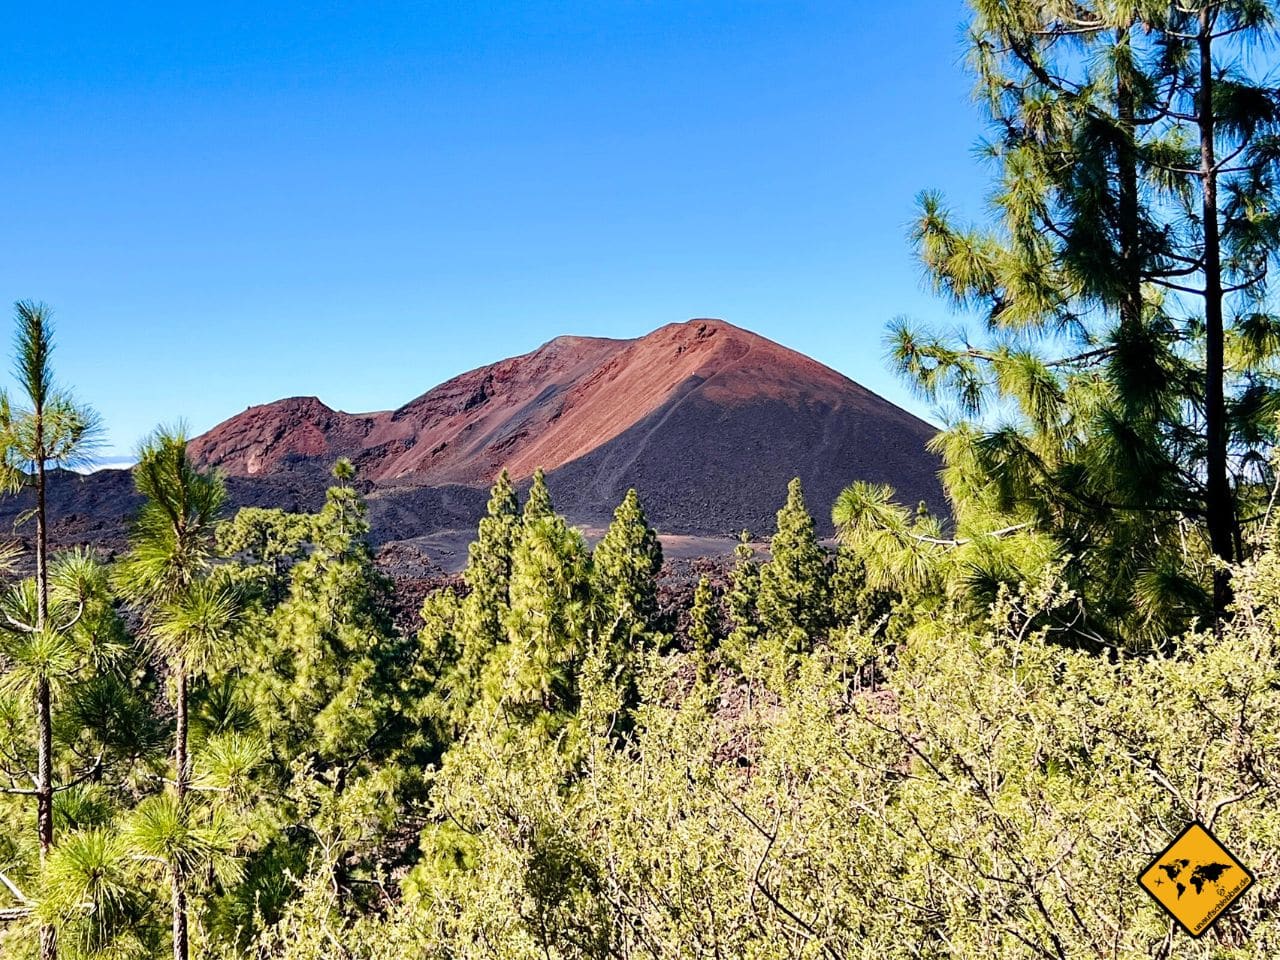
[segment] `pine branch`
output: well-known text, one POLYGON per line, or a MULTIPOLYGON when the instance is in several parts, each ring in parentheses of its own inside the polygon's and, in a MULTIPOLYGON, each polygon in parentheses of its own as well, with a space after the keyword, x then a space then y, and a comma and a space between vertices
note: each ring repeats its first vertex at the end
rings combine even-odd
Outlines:
POLYGON ((103 754, 100 752, 95 759, 92 765, 78 777, 66 783, 53 788, 54 793, 64 792, 77 786, 85 782, 96 775, 102 769, 103 763, 103 754))
POLYGON ((1224 286, 1223 291, 1224 294, 1232 293, 1247 289, 1266 280, 1268 272, 1264 266, 1261 270, 1245 280, 1235 284, 1224 286))
POLYGON ((1153 283, 1164 288, 1202 297, 1206 296, 1206 292, 1202 289, 1175 283, 1156 276, 1152 276, 1148 279, 1153 283))
POLYGON ((36 628, 28 624, 21 623, 5 612, 3 615, 10 628, 17 632, 24 634, 35 634, 36 628))

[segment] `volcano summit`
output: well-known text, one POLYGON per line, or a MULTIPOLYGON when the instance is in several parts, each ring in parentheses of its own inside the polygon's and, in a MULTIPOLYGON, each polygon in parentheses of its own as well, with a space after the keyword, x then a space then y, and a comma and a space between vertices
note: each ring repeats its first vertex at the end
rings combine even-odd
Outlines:
POLYGON ((856 479, 892 483, 904 504, 924 500, 942 509, 936 459, 924 447, 934 431, 931 426, 826 366, 746 330, 709 318, 668 325, 633 341, 563 335, 528 353, 453 378, 393 411, 351 414, 331 409, 315 397, 291 398, 253 407, 191 441, 192 458, 233 478, 321 479, 337 457, 349 457, 369 485, 375 535, 380 541, 428 532, 429 516, 417 518, 424 529, 381 530, 390 514, 415 527, 414 515, 450 504, 464 515, 481 503, 483 491, 504 467, 518 483, 545 469, 558 509, 580 522, 604 521, 628 488, 637 487, 655 525, 666 533, 722 534, 746 527, 767 531, 791 476, 800 476, 820 528, 826 526, 826 513, 841 487, 856 479))

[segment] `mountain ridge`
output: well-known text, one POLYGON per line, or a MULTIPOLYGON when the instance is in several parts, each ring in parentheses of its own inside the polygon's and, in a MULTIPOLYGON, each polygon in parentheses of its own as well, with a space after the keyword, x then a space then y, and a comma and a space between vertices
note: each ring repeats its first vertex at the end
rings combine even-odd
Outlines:
MULTIPOLYGON (((881 479, 896 486, 906 499, 942 506, 934 458, 923 449, 933 427, 821 363, 726 321, 702 318, 665 325, 634 340, 561 335, 526 353, 463 372, 392 410, 355 414, 333 409, 316 397, 294 397, 252 407, 191 441, 194 460, 240 478, 326 470, 339 455, 352 459, 363 478, 377 486, 487 486, 504 467, 519 482, 540 468, 569 487, 569 506, 594 517, 640 479, 663 500, 684 497, 706 500, 706 486, 760 468, 760 457, 784 461, 782 473, 806 474, 806 466, 826 460, 834 470, 843 466, 831 449, 848 442, 885 448, 844 465, 844 475, 820 484, 823 497, 853 479, 881 479), (722 474, 710 476, 687 463, 690 449, 709 449, 722 474), (726 430, 745 449, 739 463, 725 446, 726 430), (877 459, 895 467, 892 477, 876 467, 877 459), (809 438, 811 450, 793 442, 796 433, 809 438)), ((681 513, 679 527, 697 528, 697 517, 659 507, 659 515, 681 513)), ((826 503, 815 501, 820 520, 826 503)))

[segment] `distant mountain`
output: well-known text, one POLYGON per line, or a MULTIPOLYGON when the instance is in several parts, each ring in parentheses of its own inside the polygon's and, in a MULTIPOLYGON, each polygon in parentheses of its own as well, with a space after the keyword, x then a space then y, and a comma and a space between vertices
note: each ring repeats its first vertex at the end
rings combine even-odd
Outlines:
POLYGON ((580 522, 603 522, 631 485, 637 487, 655 525, 671 533, 720 534, 743 528, 767 533, 790 478, 799 475, 819 525, 829 527, 829 508, 840 488, 856 479, 891 483, 907 505, 923 500, 944 510, 935 457, 924 449, 935 428, 829 368, 785 347, 720 320, 701 319, 666 326, 635 340, 560 336, 534 351, 462 374, 392 411, 352 414, 333 410, 315 397, 291 398, 248 409, 192 441, 192 457, 233 477, 313 489, 340 455, 352 459, 369 488, 376 537, 382 541, 422 535, 475 511, 482 491, 504 466, 517 481, 526 481, 539 466, 545 470, 558 508, 580 522))

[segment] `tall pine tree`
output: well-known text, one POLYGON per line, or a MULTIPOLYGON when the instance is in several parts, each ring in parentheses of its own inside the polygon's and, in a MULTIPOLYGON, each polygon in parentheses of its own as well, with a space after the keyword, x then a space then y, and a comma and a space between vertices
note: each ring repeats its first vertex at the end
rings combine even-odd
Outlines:
POLYGON ((757 609, 761 626, 771 638, 792 654, 807 651, 816 640, 823 639, 832 624, 831 590, 825 552, 817 540, 814 521, 805 504, 800 480, 796 478, 789 483, 787 501, 777 514, 777 528, 771 542, 771 558, 761 569, 757 609))
POLYGON ((590 621, 591 591, 590 554, 581 535, 557 515, 529 517, 528 510, 513 555, 509 610, 506 617, 508 642, 489 658, 485 671, 485 699, 508 719, 547 730, 558 729, 576 710, 579 702, 578 671, 587 651, 590 621))
POLYGON ((1280 97, 1255 56, 1273 29, 1273 4, 1254 0, 1198 0, 1189 4, 973 0, 971 57, 994 134, 986 149, 997 175, 989 225, 960 227, 936 194, 924 194, 915 233, 919 254, 938 291, 974 318, 974 329, 956 338, 896 323, 891 348, 900 370, 927 398, 951 404, 952 425, 938 440, 956 525, 947 535, 914 521, 869 487, 843 498, 844 536, 862 547, 898 546, 946 567, 949 586, 988 598, 1000 584, 1037 574, 1036 565, 1066 562, 1067 576, 1088 602, 1071 631, 1106 643, 1153 642, 1202 614, 1224 611, 1230 595, 1224 563, 1240 558, 1256 506, 1273 480, 1267 453, 1274 438, 1280 321, 1271 308, 1267 284, 1279 226, 1274 193, 1280 97))
POLYGON ((515 489, 504 469, 492 487, 486 513, 479 523, 476 539, 469 547, 464 579, 470 591, 469 604, 474 610, 474 622, 469 628, 468 645, 488 649, 505 639, 503 621, 508 606, 513 551, 520 520, 519 505, 515 489))
MULTIPOLYGON (((17 321, 13 372, 20 391, 12 398, 7 392, 0 395, 0 482, 12 492, 26 485, 34 488, 34 507, 28 515, 34 522, 36 608, 30 621, 16 626, 17 630, 38 638, 53 649, 68 641, 68 621, 50 617, 51 568, 48 543, 47 484, 49 468, 74 465, 90 455, 100 426, 96 414, 55 383, 51 363, 53 344, 50 310, 44 304, 19 300, 15 305, 17 321)), ((37 809, 37 831, 41 862, 47 860, 54 838, 54 782, 52 728, 52 684, 54 671, 38 672, 33 693, 38 748, 35 790, 37 809)), ((46 923, 40 930, 40 960, 53 960, 57 953, 56 930, 46 923)))
POLYGON ((630 489, 616 510, 609 528, 593 552, 592 579, 597 608, 597 628, 601 637, 610 642, 617 640, 627 644, 634 638, 653 629, 658 610, 657 595, 657 579, 663 563, 662 547, 655 530, 650 526, 635 489, 630 489))
POLYGON ((420 672, 425 682, 423 697, 425 714, 443 725, 442 732, 448 739, 458 736, 465 725, 468 714, 480 694, 480 681, 486 661, 500 645, 506 643, 514 548, 523 528, 517 494, 504 469, 491 489, 486 515, 480 519, 476 539, 470 544, 463 579, 469 591, 461 601, 453 590, 437 590, 424 600, 422 615, 424 624, 419 636, 423 658, 420 672))
MULTIPOLYGON (((232 633, 236 610, 235 598, 225 586, 211 582, 216 523, 226 501, 225 484, 217 473, 199 470, 188 455, 186 437, 181 430, 159 430, 143 444, 134 471, 135 486, 145 499, 130 532, 130 550, 115 572, 122 592, 142 610, 145 632, 171 673, 175 708, 173 800, 174 830, 185 838, 191 834, 187 793, 191 777, 189 742, 190 682, 207 666, 232 633)), ((172 912, 172 948, 174 960, 186 960, 189 951, 188 876, 195 865, 180 857, 170 860, 172 912)))

